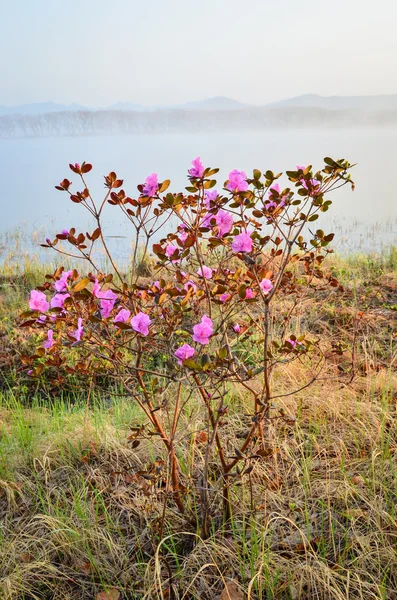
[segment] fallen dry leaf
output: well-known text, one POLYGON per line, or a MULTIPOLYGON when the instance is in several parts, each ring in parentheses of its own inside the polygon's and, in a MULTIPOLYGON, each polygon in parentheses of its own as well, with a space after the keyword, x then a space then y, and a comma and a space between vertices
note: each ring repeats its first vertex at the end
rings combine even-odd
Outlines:
POLYGON ((201 431, 197 433, 196 438, 196 442, 199 443, 204 443, 208 441, 208 436, 206 432, 205 431, 201 431))
POLYGON ((350 480, 352 484, 359 486, 365 485, 365 481, 363 477, 360 475, 355 476, 351 477, 351 480, 350 480))
POLYGON ((219 597, 219 600, 245 600, 246 596, 241 590, 239 584, 234 580, 230 580, 232 581, 226 583, 224 588, 219 597))
POLYGON ((112 588, 105 591, 100 592, 96 597, 96 600, 119 600, 120 596, 120 592, 116 588, 112 588))

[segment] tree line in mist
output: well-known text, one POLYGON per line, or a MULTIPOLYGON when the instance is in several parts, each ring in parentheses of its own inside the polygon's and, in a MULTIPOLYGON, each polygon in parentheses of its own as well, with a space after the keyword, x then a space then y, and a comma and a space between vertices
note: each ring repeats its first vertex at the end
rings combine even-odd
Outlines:
POLYGON ((161 110, 153 112, 123 111, 95 111, 57 112, 38 115, 12 115, 0 117, 0 138, 91 135, 108 134, 137 134, 243 130, 255 130, 275 128, 338 127, 377 127, 397 125, 397 110, 376 111, 354 110, 330 110, 319 108, 289 108, 250 108, 242 110, 219 110, 215 111, 201 110, 194 111, 178 110, 161 110))

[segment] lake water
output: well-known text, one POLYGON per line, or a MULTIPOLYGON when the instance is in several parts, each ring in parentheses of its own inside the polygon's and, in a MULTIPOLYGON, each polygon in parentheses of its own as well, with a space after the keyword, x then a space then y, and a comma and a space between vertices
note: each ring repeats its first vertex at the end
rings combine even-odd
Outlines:
MULTIPOLYGON (((312 164, 315 169, 321 168, 323 157, 344 158, 359 164, 352 170, 357 189, 353 194, 348 186, 332 194, 333 206, 317 223, 324 229, 336 231, 336 247, 342 250, 380 250, 388 244, 397 242, 397 192, 395 188, 395 179, 397 155, 397 130, 348 130, 295 130, 217 133, 55 138, 0 140, 0 199, 1 209, 0 234, 18 227, 27 232, 36 231, 35 240, 76 225, 83 229, 91 226, 84 210, 71 202, 66 194, 55 190, 53 186, 66 177, 77 183, 77 177, 68 168, 69 162, 90 162, 95 166, 87 178, 91 192, 98 198, 104 195, 103 176, 113 169, 124 182, 124 189, 131 196, 135 196, 137 184, 143 182, 148 173, 157 172, 160 180, 170 178, 172 191, 183 190, 188 183, 185 174, 193 157, 201 156, 204 164, 220 168, 218 189, 221 189, 229 171, 235 168, 251 173, 253 168, 277 172, 294 169, 297 164, 312 164)), ((126 236, 118 243, 117 251, 123 255, 129 251, 131 233, 117 207, 108 206, 106 214, 106 232, 108 236, 126 236)))

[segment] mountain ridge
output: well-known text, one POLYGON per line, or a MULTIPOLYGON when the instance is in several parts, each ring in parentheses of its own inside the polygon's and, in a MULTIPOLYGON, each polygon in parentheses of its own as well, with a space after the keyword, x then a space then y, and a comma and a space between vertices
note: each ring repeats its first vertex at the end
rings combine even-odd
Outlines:
POLYGON ((389 94, 366 96, 362 95, 350 96, 323 96, 313 93, 309 93, 261 105, 252 105, 224 96, 218 96, 179 104, 147 106, 137 103, 126 101, 120 101, 104 107, 90 107, 76 103, 68 104, 62 104, 51 101, 12 106, 0 106, 0 116, 7 116, 28 115, 32 116, 62 112, 72 112, 123 111, 150 112, 168 110, 191 111, 212 111, 243 110, 261 108, 320 108, 330 110, 349 110, 353 109, 366 110, 397 110, 397 94, 389 94))

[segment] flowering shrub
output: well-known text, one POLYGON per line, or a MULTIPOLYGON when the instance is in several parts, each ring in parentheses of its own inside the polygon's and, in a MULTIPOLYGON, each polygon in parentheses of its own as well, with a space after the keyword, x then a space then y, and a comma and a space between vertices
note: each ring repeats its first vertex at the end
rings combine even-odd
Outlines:
POLYGON ((215 190, 217 169, 206 167, 197 157, 188 171, 189 184, 184 193, 167 193, 170 181, 159 182, 157 174, 148 175, 136 198, 128 197, 122 188, 123 182, 113 171, 105 177, 106 197, 98 204, 92 197, 84 178, 91 168, 90 163, 69 165, 81 182, 80 191, 71 192, 72 183, 66 178, 56 187, 89 212, 97 224, 91 233, 80 232, 75 228, 65 229, 43 245, 67 256, 83 259, 89 266, 85 274, 59 267, 38 290, 32 290, 24 324, 44 336, 35 354, 22 357, 31 377, 38 377, 44 372, 61 383, 69 372, 92 378, 104 372, 121 383, 142 410, 147 420, 135 436, 151 431, 158 435, 164 445, 169 466, 167 489, 179 510, 200 524, 203 535, 207 536, 215 478, 223 483, 222 499, 226 515, 230 515, 229 482, 231 477, 243 478, 251 470, 250 462, 267 453, 270 420, 286 418, 274 405, 279 394, 273 384, 275 371, 297 359, 308 368, 308 384, 318 377, 324 365, 327 340, 314 339, 292 329, 293 315, 306 288, 339 287, 337 280, 322 268, 334 235, 319 229, 312 233, 311 226, 330 206, 329 193, 351 181, 348 161, 326 158, 323 170, 313 173, 311 167, 299 166, 285 174, 287 181, 280 185, 282 175, 255 170, 250 178, 244 171, 232 170, 221 191, 215 190), (186 485, 177 458, 177 443, 186 432, 181 430, 181 415, 187 398, 202 404, 206 429, 203 467, 195 488, 186 485), (135 232, 135 251, 130 274, 121 273, 107 246, 103 230, 103 208, 107 203, 122 211, 135 232), (222 436, 228 409, 228 393, 237 385, 251 402, 251 423, 242 441, 222 436), (158 279, 150 282, 139 277, 137 267, 137 248, 147 253, 151 242, 157 239, 151 249, 157 260, 158 279), (95 261, 93 249, 101 241, 114 270, 106 275, 95 261), (151 359, 158 355, 167 357, 157 368, 151 359), (282 310, 273 308, 276 296, 283 301, 282 310), (158 233, 168 231, 160 240, 158 233))

